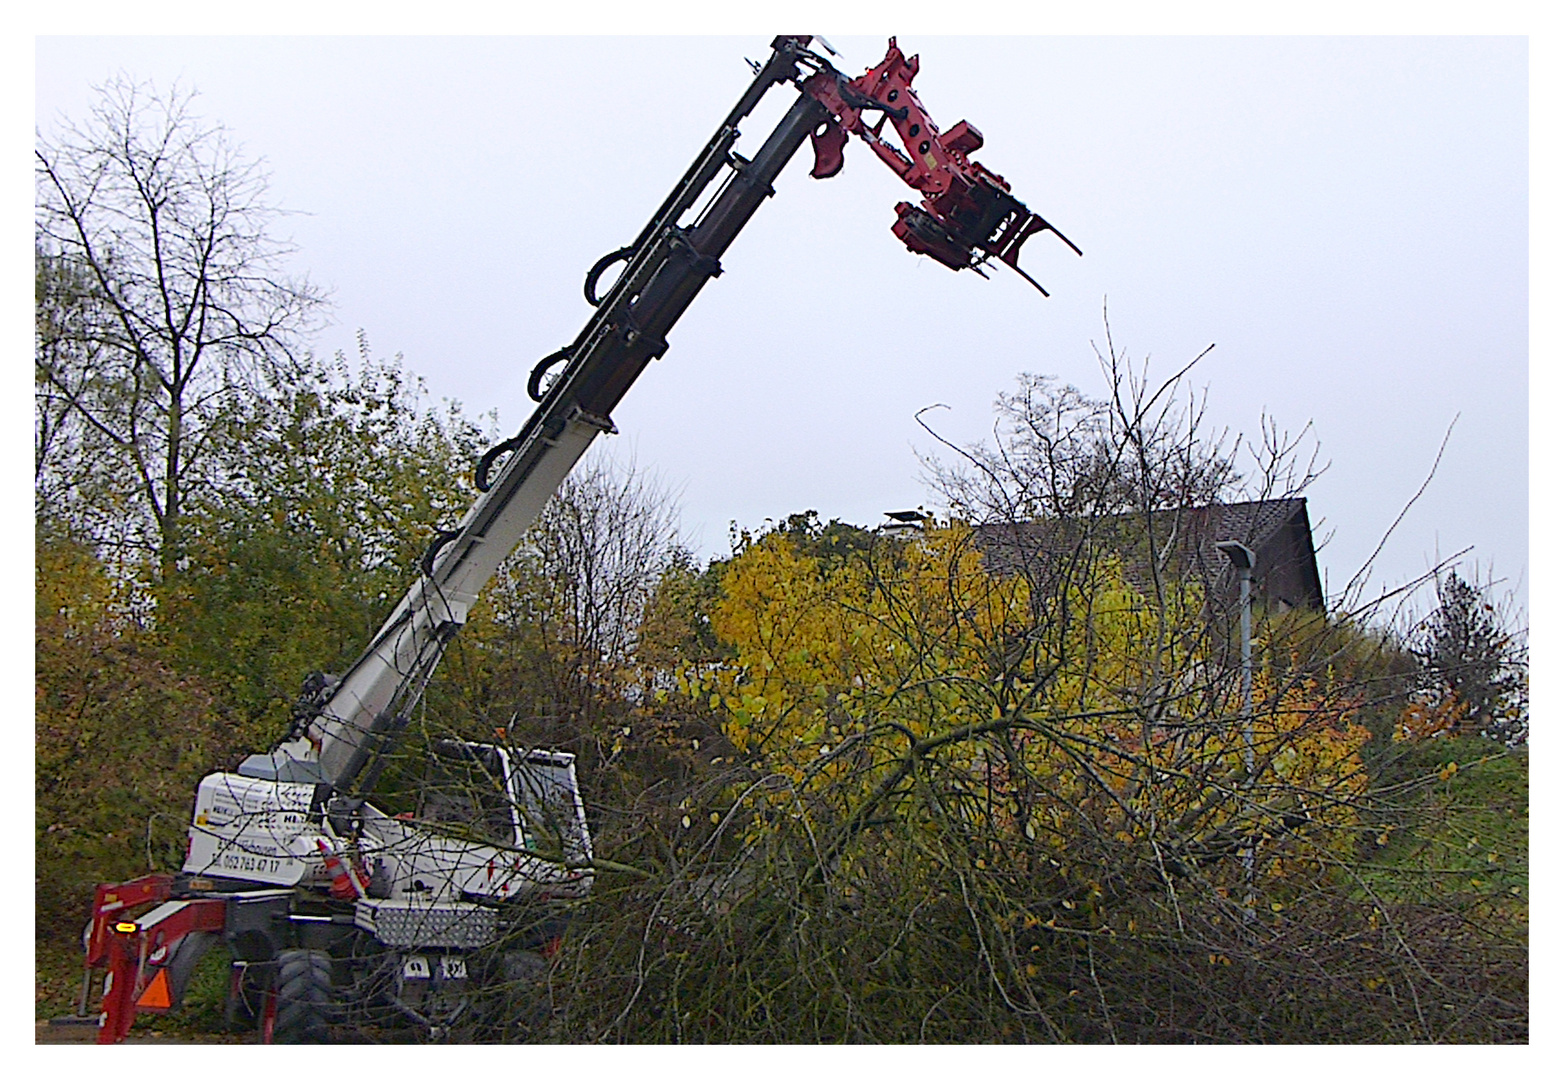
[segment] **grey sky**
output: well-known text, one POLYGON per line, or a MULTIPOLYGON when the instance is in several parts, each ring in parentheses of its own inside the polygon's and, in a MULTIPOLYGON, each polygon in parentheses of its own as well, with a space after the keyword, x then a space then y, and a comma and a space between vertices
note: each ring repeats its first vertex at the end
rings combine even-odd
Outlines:
MULTIPOLYGON (((1116 342, 1165 376, 1214 341, 1218 348, 1194 370, 1216 427, 1254 433, 1262 409, 1294 432, 1312 421, 1330 470, 1308 493, 1330 587, 1345 585, 1423 480, 1450 420, 1460 415, 1438 474, 1379 557, 1376 587, 1401 583, 1466 546, 1512 586, 1524 586, 1527 563, 1527 44, 1520 38, 949 38, 904 34, 900 44, 923 58, 916 88, 942 127, 968 118, 988 140, 976 157, 1086 251, 1081 260, 1047 236, 1031 240, 1021 261, 1054 295, 1046 300, 1009 273, 988 281, 910 256, 890 234, 894 204, 911 193, 858 142, 836 179, 810 181, 806 147, 673 335, 667 357, 650 368, 617 411, 617 447, 682 491, 684 527, 704 554, 725 550, 729 520, 748 526, 803 508, 869 525, 885 511, 928 502, 912 447, 928 447, 912 416, 937 401, 940 431, 961 443, 986 434, 994 396, 1021 371, 1048 373, 1096 393, 1105 296, 1116 342)), ((362 327, 380 355, 401 352, 437 396, 457 397, 473 415, 497 408, 506 435, 526 417, 525 377, 535 359, 572 339, 587 315, 580 279, 596 257, 631 240, 750 79, 743 57, 764 58, 767 36, 736 38, 40 38, 37 48, 37 122, 85 114, 92 85, 118 70, 165 85, 177 78, 201 91, 200 108, 270 163, 275 197, 304 215, 289 221, 302 268, 335 291, 335 325, 319 338, 318 351, 349 350, 362 327)), ((831 38, 852 76, 884 56, 884 38, 831 38)), ((745 129, 751 143, 764 135, 789 96, 780 89, 745 129)))

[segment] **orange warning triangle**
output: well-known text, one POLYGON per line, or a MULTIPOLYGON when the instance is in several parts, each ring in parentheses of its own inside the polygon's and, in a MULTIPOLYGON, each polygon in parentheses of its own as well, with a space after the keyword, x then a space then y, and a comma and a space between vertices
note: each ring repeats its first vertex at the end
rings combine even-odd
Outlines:
POLYGON ((136 1003, 138 1008, 159 1009, 168 1009, 172 1007, 170 987, 167 970, 159 970, 153 980, 142 994, 136 1003))

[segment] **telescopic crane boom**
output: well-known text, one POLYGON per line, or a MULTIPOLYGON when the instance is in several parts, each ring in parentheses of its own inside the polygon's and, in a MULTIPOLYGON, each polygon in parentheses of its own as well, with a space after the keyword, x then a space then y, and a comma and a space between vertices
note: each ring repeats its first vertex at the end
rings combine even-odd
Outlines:
POLYGON ((666 352, 669 332, 708 280, 721 273, 720 258, 762 202, 773 193, 772 183, 807 138, 814 142, 816 179, 834 176, 841 168, 847 135, 856 135, 923 197, 921 204, 899 203, 893 232, 907 247, 955 269, 980 267, 992 257, 1021 272, 1016 260, 1024 240, 1040 231, 1057 231, 1013 196, 1003 178, 967 158, 984 140, 965 120, 941 135, 911 88, 919 58, 903 56, 893 37, 883 62, 851 81, 810 49, 808 35, 775 38, 770 58, 634 243, 603 258, 588 274, 585 292, 597 309, 574 342, 538 363, 528 389, 541 403, 517 434, 494 447, 479 465, 477 483, 483 493, 454 531, 440 535, 424 560, 423 571, 360 657, 339 680, 317 683, 306 698, 293 734, 269 755, 251 757, 240 769, 241 775, 324 782, 342 794, 368 786, 366 769, 402 727, 442 654, 485 586, 598 433, 614 430, 610 413, 649 361, 666 352), (733 152, 741 123, 773 85, 795 84, 799 96, 751 161, 733 152), (700 197, 727 170, 710 206, 689 225, 682 224, 700 197), (605 297, 596 294, 602 272, 619 261, 625 266, 605 297), (901 140, 900 150, 881 134, 888 122, 901 140), (544 390, 544 378, 558 364, 564 366, 544 390), (863 118, 874 111, 881 115, 872 127, 863 118))

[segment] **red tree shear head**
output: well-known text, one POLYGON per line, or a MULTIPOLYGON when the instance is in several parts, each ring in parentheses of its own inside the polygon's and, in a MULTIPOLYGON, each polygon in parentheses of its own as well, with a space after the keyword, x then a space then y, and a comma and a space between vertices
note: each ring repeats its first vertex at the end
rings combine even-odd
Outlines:
POLYGON ((858 135, 906 183, 924 196, 919 204, 899 203, 893 233, 913 252, 929 256, 954 269, 975 268, 996 257, 1048 295, 1017 263, 1024 240, 1041 231, 1051 231, 1079 255, 1081 250, 1011 194, 1006 180, 966 156, 983 146, 983 134, 964 120, 942 135, 910 85, 919 70, 918 56, 905 57, 892 37, 884 60, 857 79, 849 80, 821 59, 819 72, 804 83, 804 89, 823 104, 832 116, 813 136, 816 161, 812 176, 829 178, 842 168, 842 152, 848 133, 858 135), (900 142, 900 148, 882 134, 889 123, 900 142), (871 111, 881 114, 871 127, 863 117, 871 111))

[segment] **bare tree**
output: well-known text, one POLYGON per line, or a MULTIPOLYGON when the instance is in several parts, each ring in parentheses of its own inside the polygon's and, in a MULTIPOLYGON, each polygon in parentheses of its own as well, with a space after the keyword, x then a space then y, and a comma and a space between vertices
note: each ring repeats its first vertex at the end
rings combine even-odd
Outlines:
POLYGON ((618 461, 606 454, 594 454, 577 467, 546 506, 516 553, 504 565, 486 594, 493 625, 477 626, 460 640, 440 685, 465 697, 460 708, 504 712, 493 719, 507 722, 513 713, 549 720, 534 736, 578 745, 591 737, 592 717, 620 706, 644 689, 635 658, 643 618, 665 571, 678 552, 677 505, 671 493, 632 461, 618 461))
POLYGON ((1236 491, 1242 478, 1235 464, 1238 441, 1204 432, 1204 402, 1182 379, 1195 361, 1158 386, 1131 370, 1123 354, 1115 351, 1110 335, 1107 354, 1099 354, 1109 397, 1097 399, 1050 376, 1021 373, 1015 390, 998 394, 992 443, 955 448, 926 424, 922 425, 958 457, 954 464, 936 455, 923 458, 926 479, 957 516, 977 524, 1153 511, 1213 502, 1236 491))
POLYGON ((246 157, 221 125, 204 121, 191 110, 194 93, 176 88, 165 93, 121 76, 104 85, 86 123, 64 122, 54 137, 39 135, 35 154, 35 243, 40 310, 70 313, 41 327, 35 357, 39 402, 39 472, 54 468, 72 479, 91 473, 139 523, 128 541, 156 554, 165 570, 178 558, 181 514, 193 489, 219 480, 224 447, 217 434, 225 403, 298 371, 300 341, 325 302, 319 290, 285 272, 292 247, 274 232, 281 211, 267 199, 267 177, 259 162, 246 157))
POLYGON ((35 494, 40 509, 60 507, 72 497, 83 478, 73 474, 70 465, 82 461, 81 424, 75 421, 73 402, 82 398, 96 378, 102 350, 96 347, 89 328, 102 317, 93 287, 81 271, 63 259, 49 257, 41 249, 35 252, 35 494))

